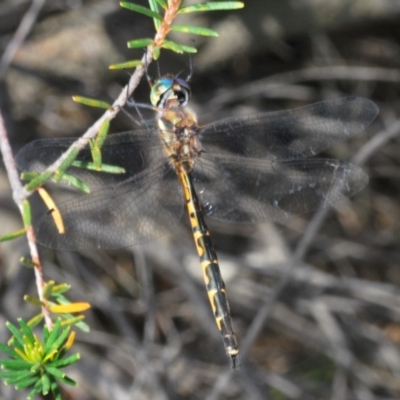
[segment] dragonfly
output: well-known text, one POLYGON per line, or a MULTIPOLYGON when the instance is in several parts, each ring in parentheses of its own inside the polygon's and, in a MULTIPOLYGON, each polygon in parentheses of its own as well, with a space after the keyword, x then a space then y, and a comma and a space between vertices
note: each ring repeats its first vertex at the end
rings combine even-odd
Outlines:
MULTIPOLYGON (((224 283, 205 217, 227 222, 242 223, 259 223, 267 220, 283 222, 295 216, 323 207, 335 205, 343 199, 354 195, 368 183, 368 176, 360 167, 347 161, 312 157, 331 146, 354 136, 369 126, 378 114, 378 107, 370 100, 358 97, 347 97, 328 100, 299 108, 275 112, 267 112, 245 117, 233 117, 203 126, 199 125, 196 114, 187 106, 192 92, 187 80, 171 75, 165 75, 153 83, 150 100, 157 116, 154 123, 144 129, 109 135, 102 148, 103 163, 121 166, 125 172, 117 175, 92 171, 72 166, 67 170, 89 184, 92 193, 78 196, 68 191, 66 200, 58 206, 65 228, 61 234, 52 217, 52 210, 46 212, 33 222, 38 243, 51 248, 70 251, 88 248, 113 249, 145 243, 173 230, 186 207, 212 311, 233 369, 239 368, 239 348, 233 325, 224 283)), ((24 147, 17 156, 17 164, 21 170, 42 172, 67 150, 75 139, 43 139, 31 143, 24 147)), ((78 160, 90 162, 92 158, 90 150, 86 148, 79 153, 78 160)))

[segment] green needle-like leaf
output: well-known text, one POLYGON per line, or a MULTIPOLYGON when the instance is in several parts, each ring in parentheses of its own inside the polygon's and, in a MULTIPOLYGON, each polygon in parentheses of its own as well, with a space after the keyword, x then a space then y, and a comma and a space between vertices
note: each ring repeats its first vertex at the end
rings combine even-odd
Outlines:
POLYGON ((0 372, 0 378, 3 379, 7 379, 7 384, 10 385, 14 385, 18 381, 24 379, 25 379, 33 374, 32 371, 28 370, 23 370, 25 371, 14 371, 0 372), (11 380, 15 381, 15 383, 11 382, 11 380))
POLYGON ((50 380, 47 374, 43 373, 41 377, 42 384, 43 390, 42 388, 42 393, 45 395, 49 393, 50 389, 50 380))
POLYGON ((110 126, 110 121, 106 120, 104 121, 103 121, 100 127, 99 132, 95 140, 95 145, 100 149, 102 146, 107 136, 110 126))
POLYGON ((26 257, 21 257, 20 260, 19 260, 22 265, 28 268, 34 268, 38 265, 35 263, 30 259, 24 258, 26 257))
POLYGON ((222 2, 214 2, 199 4, 194 5, 182 8, 177 13, 182 14, 196 12, 210 11, 225 10, 229 10, 240 9, 244 7, 244 3, 237 1, 226 1, 222 2))
POLYGON ((26 228, 23 228, 23 229, 7 234, 0 237, 0 242, 4 242, 6 241, 13 240, 24 235, 26 232, 26 228))
POLYGON ((78 178, 70 174, 64 173, 63 177, 61 178, 79 190, 86 194, 90 193, 90 188, 88 185, 78 178))
POLYGON ((28 369, 31 367, 31 363, 28 362, 23 360, 1 360, 1 365, 3 369, 6 369, 16 371, 20 370, 20 371, 28 369))
POLYGON ((40 371, 42 364, 39 362, 35 362, 37 363, 31 364, 31 368, 30 369, 31 371, 36 373, 40 371))
POLYGON ((109 103, 95 99, 85 97, 81 96, 72 96, 73 101, 74 101, 81 104, 87 105, 87 106, 99 108, 106 109, 110 108, 111 106, 109 103))
MULTIPOLYGON (((0 351, 1 351, 5 353, 11 357, 15 358, 16 359, 20 359, 19 355, 10 347, 2 343, 0 343, 0 351)), ((2 364, 2 361, 5 361, 0 359, 0 364, 2 364)))
MULTIPOLYGON (((70 386, 76 387, 77 386, 77 382, 76 382, 70 378, 66 376, 64 378, 60 378, 59 380, 64 383, 70 386)), ((61 397, 60 400, 62 400, 61 397)))
POLYGON ((162 21, 162 16, 155 12, 147 8, 137 5, 133 3, 125 2, 120 2, 120 6, 124 8, 128 9, 132 11, 137 12, 157 20, 162 21))
POLYGON ((31 377, 33 378, 29 378, 15 386, 15 387, 17 390, 25 388, 37 382, 37 377, 35 376, 31 377))
POLYGON ((63 161, 55 173, 53 178, 55 182, 59 182, 62 178, 65 173, 65 171, 69 168, 72 163, 77 157, 79 153, 79 149, 75 148, 73 148, 70 152, 66 159, 63 161))
POLYGON ((111 70, 118 69, 124 69, 135 68, 143 63, 142 62, 141 60, 132 60, 130 61, 129 61, 117 64, 113 64, 109 66, 109 69, 113 69, 111 70))
POLYGON ((217 31, 211 29, 200 27, 192 26, 176 25, 171 26, 171 30, 181 32, 194 34, 198 35, 214 37, 218 37, 219 36, 217 31))
POLYGON ((129 48, 143 48, 153 43, 153 39, 147 38, 140 38, 142 39, 138 39, 127 42, 128 49, 129 48))
MULTIPOLYGON (((10 373, 8 373, 14 375, 7 380, 7 385, 13 385, 11 386, 17 385, 23 383, 28 379, 30 380, 36 374, 29 370, 25 371, 18 371, 10 373)), ((5 378, 0 372, 0 378, 6 379, 5 378)))
POLYGON ((10 322, 6 322, 6 325, 7 327, 13 335, 13 345, 18 345, 22 346, 21 350, 23 350, 23 346, 25 345, 25 342, 23 337, 21 333, 17 327, 11 323, 10 322), (14 341, 16 340, 17 342, 14 341))
POLYGON ((61 359, 53 362, 48 365, 55 368, 60 368, 65 367, 74 363, 80 359, 80 357, 79 353, 76 353, 66 358, 61 359))
POLYGON ((23 319, 19 318, 18 321, 21 327, 21 330, 24 335, 28 338, 32 345, 35 341, 35 338, 30 328, 23 319))
POLYGON ((30 191, 35 189, 42 185, 49 179, 50 179, 53 173, 50 171, 45 171, 45 172, 41 174, 32 180, 25 188, 28 191, 30 191))
POLYGON ((33 305, 37 307, 41 307, 43 305, 39 298, 35 296, 28 295, 24 295, 24 301, 33 305))
POLYGON ((52 281, 48 281, 45 285, 44 292, 43 294, 44 298, 49 299, 52 294, 55 283, 55 282, 51 280, 52 281))
MULTIPOLYGON (((151 11, 152 11, 158 15, 159 15, 159 11, 158 4, 156 0, 149 0, 149 3, 151 11)), ((161 21, 157 18, 153 18, 153 20, 156 31, 158 31, 161 25, 161 21)))
POLYGON ((53 329, 49 334, 49 335, 45 340, 45 344, 44 349, 46 354, 50 352, 50 351, 54 349, 54 344, 56 341, 59 335, 61 328, 61 320, 57 319, 56 323, 53 328, 53 329))
POLYGON ((42 385, 41 380, 37 380, 37 381, 34 386, 34 387, 30 393, 28 395, 27 399, 30 400, 37 396, 41 391, 42 387, 42 385))
POLYGON ((156 46, 154 46, 153 49, 153 57, 156 62, 159 59, 160 55, 160 48, 156 46))
POLYGON ((98 147, 94 141, 90 141, 90 148, 93 161, 95 168, 96 171, 100 171, 101 170, 102 160, 102 156, 100 148, 98 147))
POLYGON ((81 315, 76 317, 71 317, 67 319, 63 320, 62 325, 62 327, 70 326, 74 326, 80 322, 85 318, 83 317, 85 316, 81 315))
MULTIPOLYGON (((168 6, 167 5, 165 1, 163 0, 155 0, 162 8, 167 9, 168 6)), ((153 0, 149 0, 151 1, 153 0)))
POLYGON ((174 42, 170 41, 164 40, 162 46, 162 47, 173 51, 180 54, 185 53, 197 53, 197 49, 195 47, 178 44, 174 42))
POLYGON ((33 317, 28 321, 28 326, 32 329, 38 325, 44 318, 43 314, 41 312, 33 317))
POLYGON ((30 181, 40 176, 40 174, 39 172, 31 171, 23 171, 21 174, 21 180, 26 181, 30 181))
MULTIPOLYGON (((70 331, 70 327, 67 327, 61 331, 61 333, 54 343, 53 342, 52 348, 57 349, 59 349, 68 336, 68 335, 70 331)), ((60 328, 61 326, 61 321, 60 323, 60 328)))
POLYGON ((53 296, 59 294, 64 293, 70 290, 71 289, 71 285, 64 283, 56 285, 53 287, 52 294, 53 296))
POLYGON ((23 221, 25 228, 31 227, 32 223, 31 209, 30 204, 28 200, 24 200, 22 204, 23 211, 22 214, 23 221))
POLYGON ((66 375, 65 373, 60 370, 60 369, 49 366, 46 366, 46 371, 50 374, 56 377, 57 378, 61 379, 65 377, 66 375))
MULTIPOLYGON (((126 170, 122 167, 106 164, 102 164, 101 167, 100 171, 103 172, 115 174, 121 174, 126 172, 126 170)), ((76 160, 72 165, 72 166, 80 168, 84 168, 90 170, 96 171, 97 170, 95 164, 91 162, 82 161, 76 160)))

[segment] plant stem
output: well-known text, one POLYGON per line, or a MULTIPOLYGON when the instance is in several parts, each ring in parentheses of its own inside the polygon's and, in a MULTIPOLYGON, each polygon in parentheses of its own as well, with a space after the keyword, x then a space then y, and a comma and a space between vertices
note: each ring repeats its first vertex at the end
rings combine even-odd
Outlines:
MULTIPOLYGON (((9 181, 12 188, 14 202, 16 203, 20 211, 21 215, 23 215, 23 203, 26 198, 26 192, 21 184, 14 158, 12 152, 2 114, 0 109, 0 151, 2 155, 9 181)), ((46 325, 50 330, 52 327, 52 322, 50 312, 48 308, 46 299, 44 297, 44 284, 43 273, 35 238, 34 230, 32 226, 27 226, 26 235, 31 257, 35 267, 34 266, 36 284, 39 298, 42 303, 42 311, 46 325)))

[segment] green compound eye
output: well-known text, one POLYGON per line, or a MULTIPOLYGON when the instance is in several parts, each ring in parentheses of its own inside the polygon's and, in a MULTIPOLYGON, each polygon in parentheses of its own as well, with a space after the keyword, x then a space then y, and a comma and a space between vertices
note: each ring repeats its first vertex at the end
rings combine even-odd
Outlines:
POLYGON ((185 106, 189 100, 190 94, 190 88, 186 81, 182 79, 178 78, 170 77, 163 77, 157 81, 154 85, 151 90, 150 96, 150 100, 152 105, 158 107, 164 107, 167 101, 171 99, 177 99, 181 106, 185 106))
POLYGON ((161 79, 157 81, 154 85, 151 90, 150 97, 151 104, 154 106, 158 106, 160 102, 166 93, 172 89, 174 83, 174 79, 170 78, 161 78, 161 79))

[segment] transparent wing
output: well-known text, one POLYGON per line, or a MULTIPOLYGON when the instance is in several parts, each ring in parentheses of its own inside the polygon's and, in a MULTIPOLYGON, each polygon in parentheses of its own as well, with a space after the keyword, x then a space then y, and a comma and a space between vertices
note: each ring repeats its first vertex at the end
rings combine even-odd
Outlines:
POLYGON ((348 139, 361 131, 373 121, 379 112, 378 107, 368 99, 356 97, 347 97, 326 101, 295 109, 276 112, 264 113, 244 118, 231 118, 205 126, 200 131, 202 146, 206 152, 215 152, 217 148, 223 151, 247 157, 256 158, 296 159, 309 157, 317 154, 336 143, 348 139))
MULTIPOLYGON (((138 173, 154 165, 154 163, 165 157, 158 134, 158 130, 145 130, 141 131, 132 131, 109 135, 106 140, 101 150, 102 156, 102 162, 106 164, 116 165, 125 168, 126 174, 112 174, 90 171, 80 168, 70 167, 67 172, 83 180, 93 189, 105 184, 119 183, 138 173)), ((41 172, 58 159, 70 146, 76 139, 43 139, 32 142, 25 146, 16 156, 16 161, 19 169, 23 171, 36 171, 41 172)), ((82 161, 93 161, 88 144, 78 155, 77 160, 82 161)))
POLYGON ((65 202, 58 206, 65 226, 65 234, 59 234, 50 212, 45 213, 38 221, 34 221, 34 227, 38 243, 51 248, 62 250, 74 250, 86 248, 103 248, 108 249, 119 248, 147 242, 159 236, 171 231, 171 227, 175 225, 183 213, 183 196, 180 185, 173 170, 161 166, 150 172, 146 170, 117 185, 106 186, 101 189, 65 202))
MULTIPOLYGON (((85 180, 93 190, 90 194, 74 196, 67 201, 57 202, 65 227, 65 234, 60 235, 53 221, 52 213, 48 212, 33 221, 38 244, 61 250, 74 250, 86 248, 119 248, 146 242, 170 231, 172 226, 176 224, 183 211, 184 200, 180 185, 175 173, 167 163, 158 138, 149 138, 149 131, 144 131, 138 137, 137 132, 128 132, 110 136, 102 149, 103 162, 125 167, 126 173, 119 175, 95 172, 72 167, 67 171, 85 180)), ((17 156, 17 162, 20 168, 27 170, 42 170, 58 158, 73 140, 67 139, 48 139, 34 142, 23 149, 17 156)), ((87 161, 91 160, 90 151, 84 149, 77 159, 87 161)))
POLYGON ((205 215, 218 220, 245 223, 253 223, 269 220, 282 222, 295 215, 299 215, 322 207, 337 204, 342 198, 352 196, 364 187, 368 181, 368 177, 360 167, 344 161, 325 159, 287 160, 260 160, 234 156, 214 156, 206 154, 195 168, 194 175, 195 185, 202 203, 205 215))

